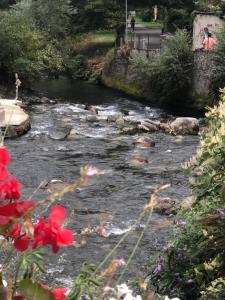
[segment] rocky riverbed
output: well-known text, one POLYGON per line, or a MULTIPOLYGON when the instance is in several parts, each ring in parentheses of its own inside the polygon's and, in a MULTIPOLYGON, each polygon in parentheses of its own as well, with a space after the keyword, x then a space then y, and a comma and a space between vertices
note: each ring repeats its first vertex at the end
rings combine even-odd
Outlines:
POLYGON ((168 184, 172 186, 159 194, 159 201, 161 205, 153 216, 151 223, 140 245, 139 250, 130 268, 128 273, 136 276, 147 266, 153 265, 153 258, 160 254, 172 235, 172 226, 177 209, 185 198, 190 197, 190 190, 187 176, 182 170, 182 164, 195 154, 199 141, 198 136, 189 135, 185 136, 168 134, 160 130, 152 132, 138 131, 131 135, 124 131, 125 126, 121 123, 127 120, 132 124, 141 124, 146 119, 156 123, 175 119, 164 111, 152 108, 112 91, 91 86, 78 83, 75 89, 80 90, 79 94, 74 92, 68 98, 60 96, 61 101, 55 101, 56 96, 48 92, 45 101, 34 102, 29 107, 32 126, 31 130, 23 136, 14 140, 7 140, 6 145, 12 155, 11 172, 18 177, 24 186, 23 194, 26 198, 30 196, 43 180, 45 184, 38 191, 33 198, 41 199, 47 195, 47 183, 53 179, 72 184, 78 177, 80 168, 86 165, 94 165, 105 174, 92 179, 87 186, 81 188, 75 192, 65 196, 61 203, 69 211, 69 222, 74 231, 78 242, 85 241, 85 246, 79 248, 71 247, 60 252, 59 257, 51 257, 46 261, 49 265, 49 272, 47 276, 50 283, 69 286, 74 276, 78 274, 81 266, 85 261, 99 263, 125 232, 130 231, 128 239, 119 247, 117 256, 126 259, 129 255, 145 223, 144 218, 138 225, 133 226, 153 191, 164 184, 168 184), (98 227, 103 224, 108 237, 99 236, 98 227), (119 116, 122 116, 123 121, 112 121, 119 116))

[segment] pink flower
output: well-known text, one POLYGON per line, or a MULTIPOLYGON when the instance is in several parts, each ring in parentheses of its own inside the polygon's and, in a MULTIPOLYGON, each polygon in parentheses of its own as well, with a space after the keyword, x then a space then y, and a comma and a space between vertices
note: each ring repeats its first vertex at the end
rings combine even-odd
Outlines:
POLYGON ((98 169, 96 167, 90 166, 86 168, 88 169, 87 170, 86 175, 90 177, 96 175, 98 175, 100 173, 98 169))
POLYGON ((103 224, 100 224, 98 230, 97 231, 98 235, 103 237, 107 238, 109 235, 106 230, 103 224))
POLYGON ((126 263, 124 259, 122 258, 118 258, 120 259, 114 259, 115 262, 117 266, 121 266, 126 265, 126 263))

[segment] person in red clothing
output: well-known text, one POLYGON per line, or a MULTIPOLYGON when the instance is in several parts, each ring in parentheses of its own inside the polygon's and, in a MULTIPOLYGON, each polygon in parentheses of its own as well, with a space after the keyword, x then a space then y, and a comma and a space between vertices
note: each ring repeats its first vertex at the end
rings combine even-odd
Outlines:
POLYGON ((213 38, 211 33, 208 33, 208 34, 205 38, 203 42, 203 49, 207 51, 208 50, 212 50, 213 48, 217 43, 215 39, 213 38))

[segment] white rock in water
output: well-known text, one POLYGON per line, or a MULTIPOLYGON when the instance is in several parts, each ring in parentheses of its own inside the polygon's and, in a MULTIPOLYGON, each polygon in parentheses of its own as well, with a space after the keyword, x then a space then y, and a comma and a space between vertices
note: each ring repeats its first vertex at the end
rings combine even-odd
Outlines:
POLYGON ((180 117, 175 119, 175 121, 171 123, 171 127, 172 131, 176 134, 185 135, 197 135, 199 131, 199 122, 196 118, 188 117, 180 117))
POLYGON ((97 116, 98 115, 88 115, 86 118, 87 121, 90 122, 98 122, 99 120, 97 116))
MULTIPOLYGON (((0 126, 3 131, 7 128, 7 130, 6 137, 11 138, 13 138, 21 135, 27 132, 30 128, 30 118, 28 114, 21 108, 15 104, 11 104, 7 105, 0 101, 1 104, 0 109, 1 107, 0 120, 0 126)), ((12 100, 7 100, 10 101, 12 100)))

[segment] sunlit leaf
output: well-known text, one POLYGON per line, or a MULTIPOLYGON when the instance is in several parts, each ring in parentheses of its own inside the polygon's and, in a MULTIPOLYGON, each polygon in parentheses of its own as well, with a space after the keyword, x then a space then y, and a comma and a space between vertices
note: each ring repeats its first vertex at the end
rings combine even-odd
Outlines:
POLYGON ((19 287, 21 292, 27 300, 55 300, 55 299, 49 290, 45 289, 39 284, 29 279, 25 279, 19 282, 19 287))

